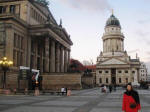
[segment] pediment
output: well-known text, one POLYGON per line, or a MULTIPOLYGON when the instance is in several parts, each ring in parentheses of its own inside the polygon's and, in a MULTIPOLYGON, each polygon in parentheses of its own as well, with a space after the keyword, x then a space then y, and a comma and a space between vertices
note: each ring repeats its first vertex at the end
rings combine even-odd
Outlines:
POLYGON ((123 64, 127 64, 127 63, 121 60, 114 58, 110 58, 112 59, 109 59, 101 63, 101 65, 110 65, 123 64))

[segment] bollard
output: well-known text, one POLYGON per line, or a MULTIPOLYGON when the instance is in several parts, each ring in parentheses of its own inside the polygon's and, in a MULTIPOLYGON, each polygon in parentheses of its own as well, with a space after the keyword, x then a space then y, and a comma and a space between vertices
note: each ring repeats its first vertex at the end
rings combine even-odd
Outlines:
POLYGON ((35 94, 33 95, 38 96, 39 96, 39 89, 37 88, 35 88, 35 94))
POLYGON ((10 94, 10 90, 8 89, 6 89, 5 92, 6 95, 9 95, 10 94))
POLYGON ((16 90, 17 92, 16 88, 13 90, 15 95, 16 95, 16 90))
POLYGON ((28 88, 25 88, 24 94, 27 95, 28 93, 28 88))
POLYGON ((67 96, 71 96, 71 90, 68 90, 67 92, 67 96))

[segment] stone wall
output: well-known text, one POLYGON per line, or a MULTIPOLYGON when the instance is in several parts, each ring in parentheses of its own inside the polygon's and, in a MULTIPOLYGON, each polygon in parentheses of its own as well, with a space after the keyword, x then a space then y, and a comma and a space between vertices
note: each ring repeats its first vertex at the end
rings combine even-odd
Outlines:
MULTIPOLYGON (((11 70, 7 72, 6 75, 6 88, 10 88, 13 89, 18 87, 18 71, 14 70, 11 70)), ((3 86, 3 73, 4 72, 0 71, 0 88, 4 87, 3 86)))
POLYGON ((82 83, 89 85, 95 86, 94 85, 94 77, 82 77, 82 83))
POLYGON ((43 76, 42 85, 42 89, 47 90, 51 90, 49 89, 54 90, 60 90, 60 88, 64 87, 70 89, 81 89, 81 75, 79 74, 61 74, 59 75, 51 74, 49 75, 43 75, 42 78, 43 76))

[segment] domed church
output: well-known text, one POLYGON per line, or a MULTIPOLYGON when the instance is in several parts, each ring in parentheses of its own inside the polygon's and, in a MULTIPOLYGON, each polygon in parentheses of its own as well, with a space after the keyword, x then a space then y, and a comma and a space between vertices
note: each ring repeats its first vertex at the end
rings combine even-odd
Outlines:
POLYGON ((97 58, 96 73, 96 81, 97 85, 103 85, 101 84, 110 85, 110 84, 117 85, 124 85, 130 82, 134 83, 138 83, 139 81, 139 77, 140 61, 138 57, 135 58, 137 59, 131 59, 130 57, 124 49, 124 40, 125 38, 122 32, 121 31, 121 26, 119 20, 112 14, 108 19, 106 23, 105 30, 105 31, 102 37, 103 43, 103 50, 97 58))

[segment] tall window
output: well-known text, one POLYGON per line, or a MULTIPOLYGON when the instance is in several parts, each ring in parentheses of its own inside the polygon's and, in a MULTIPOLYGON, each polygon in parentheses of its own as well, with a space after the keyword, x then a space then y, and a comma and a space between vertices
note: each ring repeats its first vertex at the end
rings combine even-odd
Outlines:
POLYGON ((120 77, 119 79, 119 83, 121 83, 122 82, 120 77))
POLYGON ((16 6, 14 5, 10 5, 10 13, 11 13, 15 14, 16 6))
POLYGON ((16 67, 21 66, 23 65, 24 52, 23 43, 23 37, 22 37, 19 35, 15 33, 14 34, 14 45, 13 54, 13 58, 14 66, 18 66, 16 67))
POLYGON ((6 11, 6 6, 0 6, 0 14, 7 12, 6 11))
POLYGON ((99 83, 102 83, 102 78, 100 78, 99 81, 99 83))
POLYGON ((106 83, 108 83, 108 78, 106 78, 106 83))
POLYGON ((128 83, 128 78, 126 78, 126 83, 128 83))

